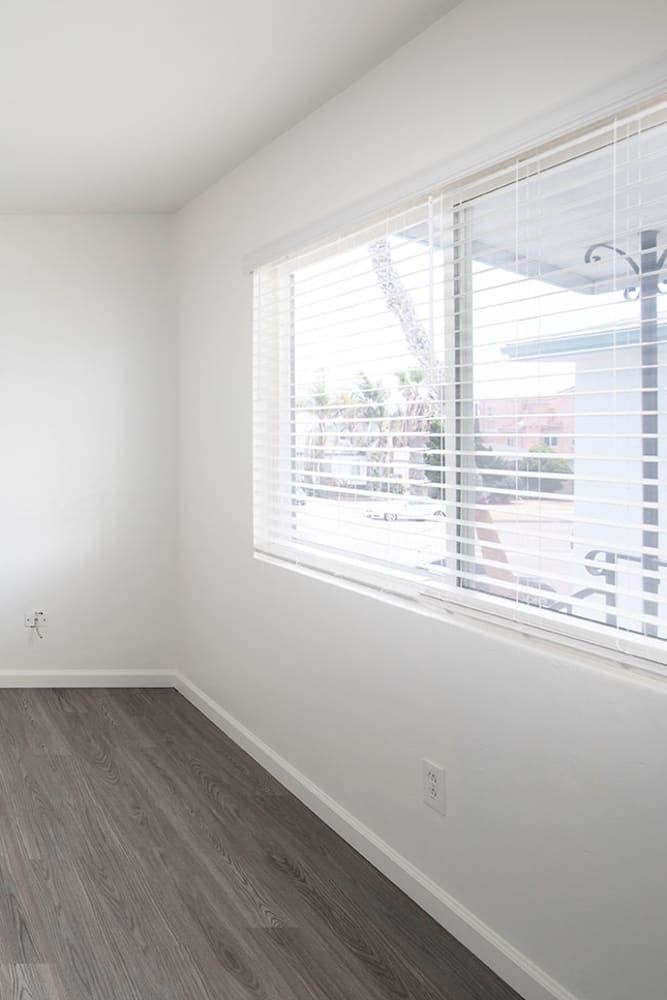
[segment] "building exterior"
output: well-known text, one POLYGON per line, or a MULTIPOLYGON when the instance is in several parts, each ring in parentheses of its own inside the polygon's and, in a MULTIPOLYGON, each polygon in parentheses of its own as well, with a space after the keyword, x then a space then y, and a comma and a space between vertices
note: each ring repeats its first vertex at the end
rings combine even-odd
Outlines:
POLYGON ((541 445, 547 446, 559 453, 570 454, 574 452, 574 440, 575 420, 573 387, 557 395, 482 399, 476 402, 477 434, 482 443, 497 452, 517 451, 524 452, 541 445))
POLYGON ((639 328, 574 335, 508 345, 503 352, 516 360, 571 361, 575 366, 575 387, 570 392, 569 410, 574 462, 574 502, 572 558, 576 565, 586 566, 597 576, 597 585, 609 587, 608 599, 600 605, 598 620, 630 630, 641 616, 651 633, 667 639, 664 621, 664 604, 667 585, 667 566, 659 555, 667 550, 667 525, 663 522, 667 489, 667 435, 664 424, 667 414, 667 325, 658 326, 655 378, 657 389, 657 434, 648 435, 654 442, 650 450, 656 459, 647 463, 643 448, 646 424, 645 393, 642 386, 643 362, 639 328), (653 536, 657 540, 654 565, 648 572, 642 568, 642 553, 653 536), (647 503, 644 486, 650 474, 656 500, 647 503))

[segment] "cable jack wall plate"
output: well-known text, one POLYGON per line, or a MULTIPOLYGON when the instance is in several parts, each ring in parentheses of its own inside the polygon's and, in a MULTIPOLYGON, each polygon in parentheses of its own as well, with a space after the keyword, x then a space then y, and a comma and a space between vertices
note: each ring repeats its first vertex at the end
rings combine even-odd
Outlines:
POLYGON ((24 615, 24 624, 25 628, 42 628, 48 625, 47 615, 42 611, 35 611, 24 615))

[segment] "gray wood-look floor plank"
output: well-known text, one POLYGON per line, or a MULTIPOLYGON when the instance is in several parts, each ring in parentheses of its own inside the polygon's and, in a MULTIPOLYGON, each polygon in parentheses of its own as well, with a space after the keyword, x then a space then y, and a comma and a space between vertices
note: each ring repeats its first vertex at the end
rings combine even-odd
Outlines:
POLYGON ((194 708, 172 690, 57 690, 0 690, 0 1000, 436 1000, 517 1000, 521 999, 194 708))
POLYGON ((51 970, 48 965, 38 964, 21 964, 16 963, 8 965, 0 964, 0 997, 15 1000, 59 1000, 60 995, 51 970))

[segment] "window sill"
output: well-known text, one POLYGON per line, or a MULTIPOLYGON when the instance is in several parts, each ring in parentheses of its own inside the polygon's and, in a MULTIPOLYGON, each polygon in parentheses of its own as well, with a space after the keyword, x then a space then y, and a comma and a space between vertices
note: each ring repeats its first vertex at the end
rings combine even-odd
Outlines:
POLYGON ((376 587, 347 578, 341 570, 326 570, 312 566, 290 562, 279 557, 255 550, 254 560, 357 594, 362 597, 380 601, 393 607, 477 635, 481 635, 525 651, 529 648, 540 656, 576 662, 585 667, 610 671, 617 677, 663 685, 667 680, 667 664, 630 652, 600 645, 581 635, 587 631, 585 626, 580 630, 572 629, 570 634, 559 634, 550 622, 547 629, 499 614, 495 603, 484 599, 484 595, 479 595, 479 599, 464 603, 427 587, 415 590, 413 595, 376 587))

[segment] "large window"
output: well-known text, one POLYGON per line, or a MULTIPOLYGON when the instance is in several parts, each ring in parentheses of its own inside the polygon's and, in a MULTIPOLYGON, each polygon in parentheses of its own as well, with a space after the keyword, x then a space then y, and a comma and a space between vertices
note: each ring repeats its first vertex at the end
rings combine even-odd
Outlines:
POLYGON ((656 660, 667 660, 667 429, 665 425, 667 342, 667 131, 667 107, 656 103, 433 194, 362 229, 255 271, 255 544, 257 552, 432 603, 506 620, 656 660))

